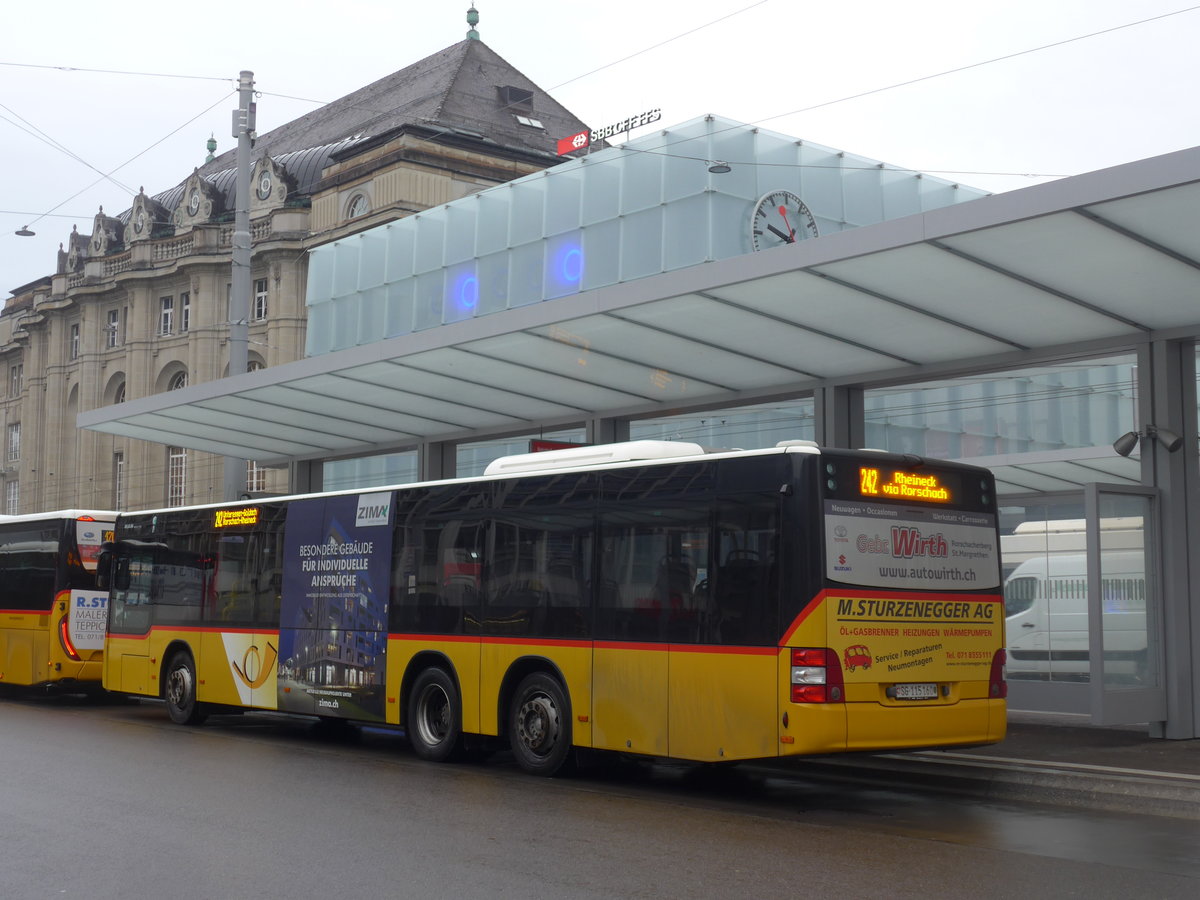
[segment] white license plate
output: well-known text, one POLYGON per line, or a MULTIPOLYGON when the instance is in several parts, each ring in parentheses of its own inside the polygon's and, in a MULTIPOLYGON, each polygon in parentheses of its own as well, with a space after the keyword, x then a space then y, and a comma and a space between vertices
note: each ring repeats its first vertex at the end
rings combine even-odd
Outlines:
POLYGON ((920 700, 935 699, 938 694, 937 685, 933 683, 905 683, 895 685, 895 695, 897 699, 920 700))

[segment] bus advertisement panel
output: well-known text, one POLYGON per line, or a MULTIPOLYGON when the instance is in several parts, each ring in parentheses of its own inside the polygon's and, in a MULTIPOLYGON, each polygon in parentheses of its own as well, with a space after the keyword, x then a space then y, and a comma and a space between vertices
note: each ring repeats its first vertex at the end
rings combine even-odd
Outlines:
MULTIPOLYGON (((836 647, 851 641, 855 652, 846 651, 847 682, 873 680, 882 672, 926 685, 902 690, 931 694, 935 683, 987 677, 996 645, 1003 642, 1003 608, 995 595, 948 594, 920 597, 907 592, 832 590, 827 598, 830 645, 836 647)), ((996 515, 980 512, 922 508, 911 505, 895 507, 841 500, 825 501, 827 569, 830 579, 853 587, 884 588, 902 585, 907 589, 931 590, 998 589, 999 583, 996 515)))
POLYGON ((284 711, 367 721, 383 721, 387 639, 387 603, 391 562, 391 492, 299 500, 288 507, 285 529, 283 593, 280 614, 278 708, 284 711))

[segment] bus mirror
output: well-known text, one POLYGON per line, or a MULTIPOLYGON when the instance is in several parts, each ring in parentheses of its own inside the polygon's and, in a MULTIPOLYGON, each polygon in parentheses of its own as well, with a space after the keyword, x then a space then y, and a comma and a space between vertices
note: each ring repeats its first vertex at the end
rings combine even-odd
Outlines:
POLYGON ((131 582, 129 568, 129 557, 117 557, 113 566, 111 581, 111 588, 122 591, 128 590, 131 582))
POLYGON ((97 559, 96 578, 96 585, 98 590, 107 591, 110 587, 110 580, 111 568, 114 556, 112 542, 107 542, 102 545, 101 551, 97 559))

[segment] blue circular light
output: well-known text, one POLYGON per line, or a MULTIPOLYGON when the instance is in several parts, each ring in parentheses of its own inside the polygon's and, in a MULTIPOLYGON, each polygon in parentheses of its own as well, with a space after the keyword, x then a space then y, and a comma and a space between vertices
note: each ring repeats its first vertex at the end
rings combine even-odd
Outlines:
POLYGON ((467 310, 472 310, 476 308, 479 298, 479 286, 478 279, 473 276, 468 276, 461 281, 459 288, 458 305, 460 309, 467 310))
POLYGON ((579 282, 582 276, 583 262, 582 250, 577 247, 571 247, 560 256, 560 270, 563 280, 572 283, 579 282))

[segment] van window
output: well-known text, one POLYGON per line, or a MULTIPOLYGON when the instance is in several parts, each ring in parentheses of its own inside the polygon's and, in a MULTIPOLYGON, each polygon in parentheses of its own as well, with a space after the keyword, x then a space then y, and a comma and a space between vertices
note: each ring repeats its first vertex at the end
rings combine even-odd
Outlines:
POLYGON ((1031 607, 1036 596, 1038 579, 1034 577, 1017 577, 1009 579, 1004 588, 1005 604, 1005 616, 1012 616, 1025 611, 1031 607))

